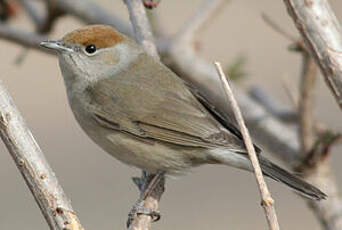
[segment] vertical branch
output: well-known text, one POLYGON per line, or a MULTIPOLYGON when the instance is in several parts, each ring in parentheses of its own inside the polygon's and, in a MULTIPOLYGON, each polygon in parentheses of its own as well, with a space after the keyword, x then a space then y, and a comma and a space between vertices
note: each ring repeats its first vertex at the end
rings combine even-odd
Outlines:
POLYGON ((219 62, 215 62, 215 67, 224 87, 226 95, 229 100, 233 110, 236 119, 240 128, 243 138, 246 147, 252 164, 258 185, 261 194, 262 200, 262 205, 264 209, 266 217, 270 230, 280 230, 274 206, 274 201, 270 193, 264 180, 261 168, 252 142, 250 137, 249 132, 245 124, 239 107, 223 71, 219 62))
POLYGON ((317 73, 317 69, 316 64, 313 58, 304 50, 302 50, 303 62, 303 66, 301 79, 300 86, 300 92, 298 112, 299 122, 299 129, 300 135, 299 135, 302 153, 307 154, 311 149, 314 143, 314 119, 313 115, 314 97, 314 92, 315 84, 317 73))
POLYGON ((61 186, 60 186, 54 173, 48 164, 43 154, 13 102, 6 89, 0 84, 0 135, 32 193, 42 212, 51 230, 63 230, 67 229, 76 230, 83 230, 76 215, 71 206, 61 186))

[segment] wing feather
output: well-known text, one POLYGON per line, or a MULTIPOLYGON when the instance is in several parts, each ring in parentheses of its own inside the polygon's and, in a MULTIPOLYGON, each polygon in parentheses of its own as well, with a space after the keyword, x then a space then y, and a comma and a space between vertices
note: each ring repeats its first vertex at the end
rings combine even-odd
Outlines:
POLYGON ((195 97, 181 79, 167 68, 157 62, 145 54, 142 54, 131 66, 130 71, 124 72, 111 78, 99 81, 93 85, 87 88, 89 103, 88 107, 102 126, 125 132, 129 132, 142 138, 147 138, 166 142, 177 145, 196 147, 212 148, 217 146, 244 151, 244 146, 240 138, 222 126, 195 97))

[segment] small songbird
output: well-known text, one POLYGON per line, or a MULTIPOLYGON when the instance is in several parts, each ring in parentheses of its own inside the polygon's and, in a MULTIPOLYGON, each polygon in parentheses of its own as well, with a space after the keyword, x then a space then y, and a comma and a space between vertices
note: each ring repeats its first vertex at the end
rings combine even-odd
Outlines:
MULTIPOLYGON (((91 25, 66 34, 61 40, 41 42, 41 46, 56 50, 58 54, 60 68, 63 76, 70 106, 77 121, 90 138, 108 153, 124 163, 137 167, 151 173, 179 174, 195 166, 206 164, 222 164, 246 170, 253 171, 240 131, 232 123, 220 118, 220 114, 212 110, 208 103, 196 96, 195 92, 179 77, 164 65, 147 54, 136 42, 109 26, 103 25, 91 25)), ((260 150, 256 147, 263 174, 277 181, 282 182, 307 197, 319 200, 327 197, 323 192, 269 161, 260 154, 260 150)))

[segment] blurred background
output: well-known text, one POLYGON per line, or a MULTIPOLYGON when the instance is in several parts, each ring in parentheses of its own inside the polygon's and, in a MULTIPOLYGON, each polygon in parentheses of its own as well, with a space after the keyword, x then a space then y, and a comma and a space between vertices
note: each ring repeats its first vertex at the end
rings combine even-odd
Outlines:
MULTIPOLYGON (((63 82, 57 63, 57 58, 31 49, 20 66, 14 63, 24 48, 0 39, 0 77, 14 99, 69 198, 85 229, 124 229, 128 212, 138 196, 138 192, 130 177, 140 175, 140 171, 122 164, 104 152, 87 138, 76 122, 68 106, 63 82)), ((246 59, 244 70, 247 75, 240 83, 244 88, 254 85, 261 86, 282 103, 292 106, 284 88, 284 81, 296 96, 301 64, 301 56, 287 50, 290 41, 277 33, 262 20, 261 14, 265 13, 283 28, 295 36, 299 36, 288 14, 282 1, 258 0, 239 0, 228 3, 225 8, 198 33, 200 45, 200 55, 210 61, 218 60, 224 64, 232 63, 237 57, 243 55, 246 59)), ((153 229, 266 229, 267 227, 254 177, 248 173, 222 166, 207 166, 194 169, 189 175, 173 179, 168 179, 165 192, 160 205, 162 219, 153 225, 153 229)), ((0 229, 32 229, 39 230, 48 228, 35 201, 5 147, 1 143, 0 148, 0 229)), ((269 180, 269 186, 276 203, 276 208, 282 229, 300 230, 304 229, 319 230, 319 224, 303 200, 284 186, 269 180)), ((168 34, 174 34, 193 12, 201 1, 197 0, 188 1, 178 0, 169 1, 163 0, 156 10, 160 12, 162 22, 168 34)), ((342 131, 341 112, 323 81, 319 78, 316 94, 317 102, 315 112, 317 119, 338 131, 342 131)), ((70 31, 83 25, 72 17, 62 17, 57 23, 50 38, 59 38, 70 31)), ((119 15, 128 22, 127 8, 122 1, 98 0, 98 4, 119 15)), ((342 169, 338 166, 342 159, 340 147, 333 147, 330 160, 341 190, 342 169)), ((16 27, 32 31, 33 26, 26 14, 22 13, 11 22, 16 27)), ((330 1, 340 22, 342 21, 342 1, 330 1)))

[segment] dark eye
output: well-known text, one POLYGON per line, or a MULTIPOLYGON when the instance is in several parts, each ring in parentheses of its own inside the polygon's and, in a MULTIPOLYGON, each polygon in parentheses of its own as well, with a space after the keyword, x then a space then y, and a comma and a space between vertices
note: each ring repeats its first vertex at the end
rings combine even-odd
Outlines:
POLYGON ((93 44, 88 45, 85 49, 85 51, 89 54, 94 54, 92 53, 96 52, 96 46, 93 44))

